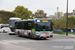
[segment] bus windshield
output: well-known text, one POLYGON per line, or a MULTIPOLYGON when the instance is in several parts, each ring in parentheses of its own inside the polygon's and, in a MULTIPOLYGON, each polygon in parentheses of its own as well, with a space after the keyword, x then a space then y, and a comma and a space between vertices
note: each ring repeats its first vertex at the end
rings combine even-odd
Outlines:
POLYGON ((52 26, 51 22, 37 22, 36 27, 36 31, 52 31, 52 26))

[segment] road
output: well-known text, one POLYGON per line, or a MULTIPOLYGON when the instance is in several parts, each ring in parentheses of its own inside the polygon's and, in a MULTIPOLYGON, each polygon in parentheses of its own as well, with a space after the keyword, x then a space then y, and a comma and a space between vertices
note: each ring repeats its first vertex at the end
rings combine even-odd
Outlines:
POLYGON ((18 37, 18 35, 8 35, 8 33, 0 33, 0 50, 75 50, 75 38, 68 37, 58 36, 54 36, 53 38, 49 38, 45 40, 41 39, 36 39, 38 40, 32 39, 31 39, 24 37, 18 37))

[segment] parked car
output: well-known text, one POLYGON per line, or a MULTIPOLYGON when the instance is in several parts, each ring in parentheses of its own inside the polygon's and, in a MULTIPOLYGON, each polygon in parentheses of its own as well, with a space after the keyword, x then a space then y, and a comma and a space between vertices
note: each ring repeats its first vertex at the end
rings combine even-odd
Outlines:
POLYGON ((9 27, 4 27, 0 29, 0 33, 8 33, 9 31, 9 27))
POLYGON ((0 27, 0 33, 3 33, 3 31, 0 27))
POLYGON ((5 27, 9 27, 9 24, 1 24, 5 27))
POLYGON ((4 27, 4 25, 2 24, 0 24, 0 29, 4 27))

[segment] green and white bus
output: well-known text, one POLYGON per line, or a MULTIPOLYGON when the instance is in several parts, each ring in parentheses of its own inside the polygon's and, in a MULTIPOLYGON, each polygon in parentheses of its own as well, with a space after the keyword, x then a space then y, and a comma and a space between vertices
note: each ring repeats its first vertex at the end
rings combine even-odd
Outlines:
POLYGON ((41 38, 45 39, 51 37, 52 39, 53 35, 53 23, 51 19, 27 19, 29 20, 24 20, 16 21, 15 24, 15 34, 18 34, 20 36, 26 36, 32 38, 41 38))

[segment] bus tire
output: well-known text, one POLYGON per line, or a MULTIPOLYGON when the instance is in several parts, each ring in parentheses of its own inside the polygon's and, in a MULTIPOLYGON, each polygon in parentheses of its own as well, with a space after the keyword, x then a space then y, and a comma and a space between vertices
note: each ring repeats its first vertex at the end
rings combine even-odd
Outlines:
POLYGON ((28 35, 30 39, 32 38, 30 32, 28 35))
POLYGON ((10 32, 9 35, 11 35, 10 32))
POLYGON ((25 37, 23 33, 22 36, 23 37, 25 37))
POLYGON ((42 38, 45 40, 46 40, 46 38, 42 38))
POLYGON ((23 36, 19 33, 21 32, 18 32, 19 37, 21 37, 23 36))
POLYGON ((19 33, 19 37, 23 37, 20 35, 19 33))

